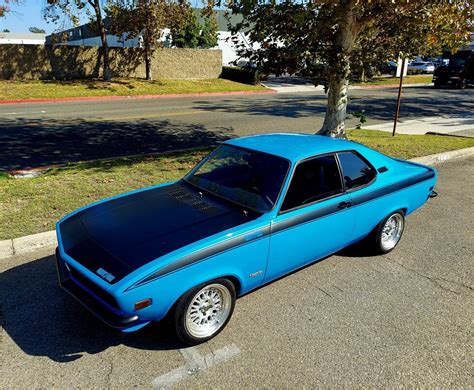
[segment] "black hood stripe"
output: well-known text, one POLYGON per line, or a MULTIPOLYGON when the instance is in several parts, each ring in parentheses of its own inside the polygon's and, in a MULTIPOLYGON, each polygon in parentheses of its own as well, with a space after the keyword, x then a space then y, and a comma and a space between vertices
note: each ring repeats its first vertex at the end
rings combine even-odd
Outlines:
POLYGON ((217 244, 193 253, 182 258, 149 275, 125 290, 126 291, 152 281, 160 277, 190 265, 206 259, 252 241, 260 239, 270 234, 270 225, 262 228, 254 230, 238 237, 232 238, 217 244))
POLYGON ((73 215, 61 222, 59 226, 64 252, 94 273, 104 270, 114 276, 107 282, 114 284, 135 270, 154 260, 185 246, 258 218, 262 214, 250 211, 244 213, 242 209, 231 203, 209 196, 199 196, 195 189, 182 182, 155 188, 96 204, 73 215))

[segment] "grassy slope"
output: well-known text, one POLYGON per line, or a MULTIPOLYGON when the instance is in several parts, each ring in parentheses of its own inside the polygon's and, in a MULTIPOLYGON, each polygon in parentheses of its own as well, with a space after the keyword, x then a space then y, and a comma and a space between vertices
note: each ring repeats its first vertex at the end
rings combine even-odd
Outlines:
MULTIPOLYGON (((210 149, 204 149, 195 151, 155 157, 123 158, 110 161, 81 164, 54 170, 40 177, 32 179, 8 179, 4 176, 0 176, 0 240, 7 239, 54 229, 55 222, 67 213, 81 206, 112 195, 155 184, 174 180, 181 177, 191 169, 210 149)), ((350 138, 393 156, 408 158, 444 151, 474 146, 474 139, 440 136, 418 135, 398 135, 394 138, 388 133, 364 130, 353 130, 348 133, 350 138)))
POLYGON ((8 80, 0 80, 0 100, 19 99, 42 98, 78 97, 95 96, 125 96, 132 95, 165 94, 197 93, 212 92, 255 91, 264 90, 264 87, 243 84, 223 79, 191 80, 162 80, 148 81, 137 79, 116 79, 111 82, 105 82, 98 80, 56 81, 24 80, 20 81, 8 80))

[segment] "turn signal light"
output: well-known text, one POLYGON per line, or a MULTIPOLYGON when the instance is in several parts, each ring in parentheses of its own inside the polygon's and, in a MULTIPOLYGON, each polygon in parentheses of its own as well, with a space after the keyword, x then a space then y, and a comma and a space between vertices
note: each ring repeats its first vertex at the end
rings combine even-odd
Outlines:
POLYGON ((146 299, 139 301, 134 304, 134 310, 137 311, 147 307, 151 306, 152 302, 152 300, 153 299, 149 298, 147 299, 146 299))

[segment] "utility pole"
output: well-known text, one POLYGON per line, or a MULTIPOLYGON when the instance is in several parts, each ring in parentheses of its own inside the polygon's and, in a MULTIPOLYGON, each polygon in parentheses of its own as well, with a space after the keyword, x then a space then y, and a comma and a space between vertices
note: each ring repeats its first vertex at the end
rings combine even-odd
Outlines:
POLYGON ((401 70, 400 75, 400 80, 398 94, 396 109, 394 123, 392 136, 395 136, 396 128, 399 115, 400 106, 401 98, 401 94, 403 82, 404 73, 405 69, 405 64, 406 60, 402 58, 401 70))

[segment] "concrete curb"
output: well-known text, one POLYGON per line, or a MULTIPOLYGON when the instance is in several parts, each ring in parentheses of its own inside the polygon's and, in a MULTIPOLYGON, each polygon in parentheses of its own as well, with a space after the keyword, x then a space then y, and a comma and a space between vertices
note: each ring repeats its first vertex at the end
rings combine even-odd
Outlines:
POLYGON ((54 229, 53 231, 44 232, 36 234, 26 236, 14 239, 0 241, 0 259, 37 250, 38 249, 51 246, 56 246, 57 244, 56 233, 54 229))
MULTIPOLYGON (((22 254, 46 247, 52 247, 57 245, 56 231, 50 231, 26 236, 14 239, 0 241, 0 259, 22 254)), ((415 158, 408 161, 416 162, 427 165, 435 165, 450 160, 474 155, 474 147, 467 148, 431 155, 415 158)))
POLYGON ((159 99, 174 98, 218 96, 240 95, 263 94, 273 94, 277 92, 272 89, 265 89, 267 90, 247 91, 217 92, 190 93, 176 94, 161 94, 139 95, 115 96, 98 96, 76 97, 52 98, 43 98, 21 99, 0 100, 0 104, 16 104, 39 103, 52 103, 57 102, 80 101, 96 101, 100 100, 104 101, 111 100, 138 100, 159 99))
POLYGON ((474 155, 474 147, 470 147, 468 148, 460 149, 432 155, 424 156, 409 160, 412 161, 427 165, 435 165, 441 163, 445 161, 468 156, 474 155))

